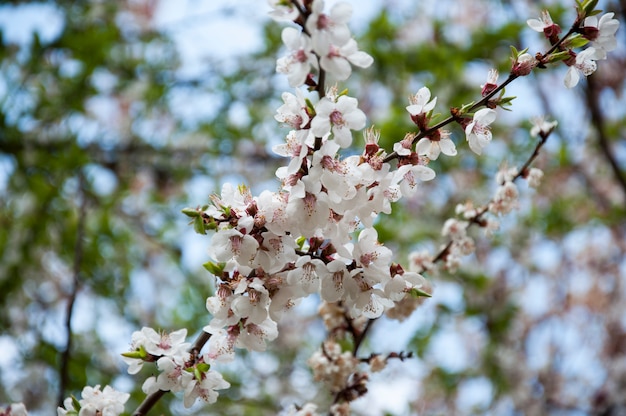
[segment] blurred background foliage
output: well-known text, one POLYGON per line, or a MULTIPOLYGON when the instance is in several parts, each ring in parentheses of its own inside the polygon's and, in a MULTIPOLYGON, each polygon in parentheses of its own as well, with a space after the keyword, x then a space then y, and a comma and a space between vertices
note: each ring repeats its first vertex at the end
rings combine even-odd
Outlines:
MULTIPOLYGON (((211 276, 201 268, 210 239, 194 236, 180 209, 201 204, 226 181, 249 184, 254 192, 278 187, 272 176, 282 162, 270 150, 287 132, 272 119, 287 83, 275 74, 275 59, 281 53, 280 26, 265 18, 264 2, 221 3, 204 14, 188 12, 207 3, 143 0, 78 2, 57 0, 42 2, 4 2, 0 7, 0 368, 0 403, 23 401, 34 414, 51 414, 59 398, 79 393, 84 385, 109 384, 130 392, 129 412, 142 401, 141 383, 154 369, 129 378, 118 354, 128 348, 131 333, 145 325, 168 330, 187 327, 191 336, 208 323, 204 300, 212 292, 211 276), (258 31, 252 53, 212 56, 218 44, 254 43, 225 32, 205 42, 184 29, 210 27, 220 21, 248 25, 258 31), (171 25, 160 18, 174 7, 187 7, 186 20, 171 25), (185 48, 207 51, 193 66, 185 58, 185 48), (16 28, 33 23, 26 39, 13 35, 16 28), (68 315, 73 333, 68 339, 68 315)), ((380 238, 397 252, 401 263, 412 249, 436 250, 444 243, 439 230, 459 202, 487 203, 495 187, 494 175, 502 165, 521 166, 536 144, 528 133, 529 117, 548 114, 560 124, 536 163, 546 174, 537 192, 521 184, 520 209, 502 220, 501 228, 492 238, 475 231, 477 250, 456 273, 430 275, 435 294, 406 323, 378 320, 362 354, 409 350, 418 355, 410 362, 392 363, 382 375, 373 375, 370 394, 354 404, 355 414, 387 411, 391 414, 623 414, 626 410, 626 220, 626 162, 625 39, 623 24, 617 36, 619 47, 582 86, 570 91, 561 86, 565 68, 540 70, 506 89, 516 97, 510 114, 499 111, 493 142, 481 158, 470 152, 458 127, 452 131, 460 156, 439 159, 431 164, 438 174, 416 197, 394 207, 394 213, 377 222, 380 238), (384 385, 396 386, 395 398, 384 394, 384 385)), ((386 150, 414 128, 406 111, 407 97, 425 84, 438 98, 437 109, 445 118, 450 108, 478 99, 489 68, 496 66, 505 77, 510 67, 510 44, 534 53, 545 49, 546 43, 523 23, 546 6, 564 29, 574 20, 573 1, 385 1, 354 24, 358 45, 376 59, 368 70, 358 70, 346 84, 377 129, 386 150)), ((304 362, 324 337, 314 301, 305 303, 291 320, 281 323, 281 336, 266 353, 247 355, 223 371, 232 386, 213 407, 185 410, 173 394, 163 398, 154 414, 275 414, 279 408, 313 399, 326 404, 330 398, 315 388, 304 362)), ((624 22, 626 3, 599 2, 624 22)))

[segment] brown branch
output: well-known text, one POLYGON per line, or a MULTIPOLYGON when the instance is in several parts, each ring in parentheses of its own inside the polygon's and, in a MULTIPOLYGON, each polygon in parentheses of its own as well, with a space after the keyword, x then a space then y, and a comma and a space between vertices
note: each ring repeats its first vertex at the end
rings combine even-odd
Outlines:
POLYGON ((83 172, 79 168, 78 175, 78 190, 80 202, 78 210, 78 219, 76 235, 76 239, 74 247, 73 274, 69 296, 67 301, 65 325, 66 331, 65 348, 60 358, 59 379, 59 385, 57 401, 59 406, 63 406, 65 394, 70 377, 69 370, 69 365, 71 357, 72 341, 72 332, 71 323, 77 294, 80 288, 80 272, 83 255, 83 244, 85 224, 87 200, 85 193, 85 180, 83 172))
MULTIPOLYGON (((502 91, 508 85, 521 76, 511 72, 506 80, 496 88, 466 110, 470 113, 475 110, 488 104, 491 99, 502 91)), ((562 37, 543 54, 538 54, 539 62, 538 67, 544 68, 545 66, 543 60, 556 50, 561 48, 564 41, 577 30, 581 23, 577 19, 567 33, 562 37)), ((439 129, 455 121, 459 121, 459 116, 453 113, 451 116, 431 127, 419 132, 414 138, 412 144, 416 143, 421 139, 430 135, 439 129)), ((398 157, 398 153, 394 151, 385 157, 383 161, 388 162, 398 157)))
POLYGON ((592 121, 597 133, 598 144, 602 154, 607 161, 626 199, 626 177, 622 171, 612 151, 606 131, 604 115, 601 110, 599 100, 600 88, 596 79, 593 75, 587 78, 587 87, 585 90, 585 94, 592 121))

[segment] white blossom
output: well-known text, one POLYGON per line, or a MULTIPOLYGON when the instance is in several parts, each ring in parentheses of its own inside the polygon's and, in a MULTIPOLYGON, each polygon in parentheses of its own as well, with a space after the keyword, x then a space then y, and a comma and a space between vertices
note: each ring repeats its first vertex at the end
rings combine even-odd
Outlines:
POLYGON ((268 14, 276 21, 281 22, 286 21, 288 22, 297 19, 299 12, 296 6, 292 2, 291 0, 287 1, 283 0, 267 0, 268 4, 272 9, 268 14))
POLYGON ((416 94, 409 97, 409 101, 410 105, 405 108, 410 114, 414 121, 416 117, 422 116, 433 110, 435 106, 437 101, 437 96, 430 100, 431 94, 430 90, 426 87, 421 87, 416 94))
POLYGON ((186 386, 184 393, 183 405, 187 408, 191 407, 197 399, 200 399, 206 403, 211 404, 216 402, 219 394, 216 390, 228 389, 231 384, 224 380, 220 373, 212 370, 202 373, 202 379, 199 381, 194 377, 186 386))
POLYGON ((351 75, 352 69, 351 65, 363 68, 369 67, 373 62, 373 58, 365 52, 359 50, 357 43, 354 39, 350 39, 343 46, 337 46, 333 44, 326 44, 316 50, 320 55, 320 66, 329 73, 333 75, 337 80, 341 81, 345 80, 351 75))
POLYGON ((602 15, 599 19, 596 15, 585 18, 583 26, 584 36, 590 40, 594 50, 593 59, 599 60, 602 59, 606 59, 607 53, 613 50, 617 47, 617 42, 615 35, 619 27, 620 23, 618 20, 613 18, 614 14, 613 12, 602 15))
POLYGON ((288 27, 282 30, 281 38, 289 51, 288 55, 278 59, 276 69, 278 73, 286 74, 290 87, 297 87, 304 84, 307 77, 312 67, 317 69, 317 60, 313 54, 310 39, 306 34, 292 27, 288 27))
POLYGON ((535 117, 531 119, 532 127, 530 131, 530 136, 534 137, 547 135, 552 132, 557 125, 558 125, 558 121, 549 121, 544 117, 535 117))
MULTIPOLYGON (((108 416, 118 416, 124 412, 124 405, 130 397, 130 394, 117 391, 109 386, 105 386, 103 390, 100 390, 100 384, 93 387, 88 386, 84 387, 81 394, 82 398, 79 400, 80 408, 79 416, 97 415, 108 416)), ((69 410, 75 412, 79 409, 74 408, 72 397, 65 399, 63 408, 58 406, 57 411, 57 416, 66 416, 69 410)))
POLYGON ((365 115, 358 107, 358 102, 356 98, 343 95, 336 99, 336 102, 327 96, 321 99, 315 107, 316 114, 311 123, 311 130, 316 137, 322 137, 331 132, 335 141, 343 148, 349 147, 352 142, 352 135, 350 130, 359 130, 365 127, 366 119, 365 115))
POLYGON ((552 28, 555 24, 552 19, 550 14, 547 10, 543 10, 539 19, 527 19, 527 23, 530 28, 536 31, 541 33, 545 33, 546 29, 552 28))
POLYGON ((491 131, 489 129, 489 125, 495 121, 496 115, 496 111, 488 108, 484 108, 477 111, 474 115, 472 122, 469 123, 465 129, 466 137, 470 147, 470 149, 479 155, 482 153, 482 149, 491 141, 492 137, 491 131))
POLYGON ((434 140, 427 136, 420 139, 416 145, 416 152, 420 155, 424 155, 432 160, 436 160, 439 156, 442 153, 448 156, 455 156, 457 152, 454 142, 450 138, 451 133, 442 129, 438 132, 439 136, 439 140, 434 140))
POLYGON ((597 65, 595 61, 597 53, 596 49, 592 47, 589 47, 576 55, 574 64, 570 66, 565 76, 564 83, 567 88, 572 88, 577 85, 580 79, 580 71, 585 77, 591 75, 597 69, 597 65))

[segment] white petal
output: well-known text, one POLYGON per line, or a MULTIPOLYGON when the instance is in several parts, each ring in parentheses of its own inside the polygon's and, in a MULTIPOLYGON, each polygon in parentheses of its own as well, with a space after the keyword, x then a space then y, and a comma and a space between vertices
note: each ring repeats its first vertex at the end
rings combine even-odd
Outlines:
POLYGON ((442 152, 446 155, 450 156, 454 156, 458 153, 457 152, 454 142, 450 139, 442 139, 439 143, 442 152))
POLYGON ((428 181, 433 179, 436 175, 434 170, 428 167, 419 165, 413 168, 414 173, 420 180, 424 181, 428 181))
POLYGON ((374 61, 373 57, 366 53, 362 51, 358 51, 348 56, 347 55, 348 60, 354 65, 362 68, 366 68, 370 66, 374 61))
POLYGON ((479 124, 483 126, 487 126, 491 124, 496 118, 496 111, 492 109, 488 108, 483 108, 475 113, 474 120, 479 124))
POLYGON ((343 2, 336 3, 331 9, 330 15, 335 23, 347 23, 350 19, 352 15, 353 10, 351 4, 343 2))
POLYGON ((544 24, 541 20, 537 19, 528 19, 527 21, 527 25, 532 29, 538 32, 543 32, 544 26, 544 24))
POLYGON ((322 137, 330 132, 331 127, 329 119, 324 117, 316 116, 311 122, 311 132, 317 137, 322 137))
POLYGON ((431 145, 431 141, 428 137, 424 137, 417 142, 416 147, 416 152, 420 155, 426 155, 430 150, 431 145))

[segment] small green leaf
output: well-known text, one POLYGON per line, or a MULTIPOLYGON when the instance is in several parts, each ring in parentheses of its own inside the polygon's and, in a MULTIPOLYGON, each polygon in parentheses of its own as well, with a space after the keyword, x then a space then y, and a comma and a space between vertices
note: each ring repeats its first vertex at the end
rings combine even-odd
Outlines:
POLYGON ((189 217, 194 218, 195 218, 202 215, 198 209, 190 208, 185 208, 181 210, 181 212, 189 217))
POLYGON ((582 5, 582 9, 585 13, 585 17, 592 15, 592 14, 597 6, 598 2, 598 0, 586 0, 582 5))
POLYGON ((547 63, 553 63, 565 60, 570 58, 571 56, 569 52, 567 51, 560 51, 562 52, 553 53, 549 55, 547 63))
MULTIPOLYGON (((571 49, 581 48, 589 43, 589 40, 583 37, 578 34, 576 34, 567 39, 564 43, 564 47, 565 46, 571 49)), ((568 51, 564 51, 553 55, 559 55, 568 54, 565 56, 569 57, 571 56, 568 51)), ((552 62, 552 60, 549 61, 552 62)))
POLYGON ((224 268, 226 264, 227 263, 215 263, 211 261, 209 261, 205 263, 204 262, 203 267, 212 274, 220 278, 223 274, 224 268))
POLYGON ((339 346, 340 345, 342 353, 343 352, 352 351, 353 347, 353 344, 350 339, 344 337, 340 340, 338 342, 339 346))
POLYGON ((313 103, 311 102, 309 98, 305 98, 305 102, 307 106, 307 112, 311 118, 312 117, 316 114, 316 112, 313 103))
POLYGON ((498 105, 503 109, 508 111, 512 111, 508 108, 505 107, 510 106, 511 106, 514 99, 518 97, 514 96, 511 96, 509 97, 504 97, 500 99, 499 98, 498 105))
POLYGON ((203 373, 206 373, 211 368, 210 364, 202 362, 196 365, 197 369, 203 373))
POLYGON ((80 402, 78 401, 74 395, 71 395, 72 402, 72 406, 73 406, 75 410, 79 411, 81 408, 80 402))
POLYGON ((199 234, 205 235, 206 233, 203 217, 199 216, 194 219, 193 224, 194 222, 194 230, 199 234))
POLYGON ((420 289, 416 288, 412 288, 409 293, 415 298, 422 297, 427 297, 429 298, 433 296, 427 292, 423 291, 420 289))

